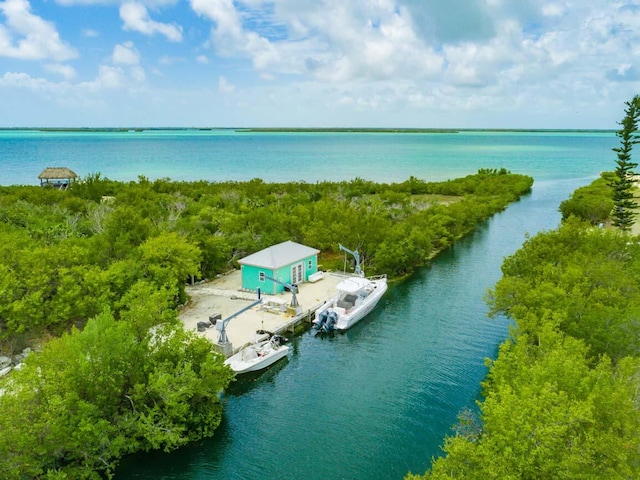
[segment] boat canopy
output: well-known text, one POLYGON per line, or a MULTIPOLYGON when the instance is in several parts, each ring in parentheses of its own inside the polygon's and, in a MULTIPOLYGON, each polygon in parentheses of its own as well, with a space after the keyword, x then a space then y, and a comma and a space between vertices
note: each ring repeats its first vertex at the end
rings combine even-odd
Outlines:
POLYGON ((346 279, 339 283, 336 287, 339 291, 347 293, 355 293, 362 289, 371 282, 367 279, 362 277, 352 277, 346 279))

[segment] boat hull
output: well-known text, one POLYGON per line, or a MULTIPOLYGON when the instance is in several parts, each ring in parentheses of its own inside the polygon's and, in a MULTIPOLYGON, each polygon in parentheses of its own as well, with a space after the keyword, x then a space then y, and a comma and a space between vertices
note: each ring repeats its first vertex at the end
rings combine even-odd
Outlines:
MULTIPOLYGON (((371 287, 372 291, 368 294, 362 303, 349 309, 342 308, 340 300, 347 293, 357 293, 360 289, 355 289, 351 292, 341 291, 328 301, 324 305, 317 309, 315 315, 316 319, 314 322, 316 326, 321 328, 319 321, 323 312, 337 312, 337 319, 332 329, 343 331, 350 328, 361 320, 371 312, 377 305, 387 289, 387 280, 385 275, 374 279, 368 280, 368 285, 362 285, 363 289, 371 287)), ((365 281, 365 279, 357 278, 359 283, 365 281)))
POLYGON ((254 346, 250 346, 230 357, 224 363, 227 365, 237 374, 252 372, 264 369, 286 356, 289 351, 289 347, 285 345, 280 345, 277 349, 272 348, 262 356, 254 346), (253 348, 253 352, 249 351, 253 348))
POLYGON ((340 331, 344 331, 350 328, 369 314, 377 305, 387 289, 386 279, 384 282, 379 284, 374 292, 370 296, 371 300, 357 309, 351 314, 345 315, 340 317, 336 325, 336 329, 340 331))

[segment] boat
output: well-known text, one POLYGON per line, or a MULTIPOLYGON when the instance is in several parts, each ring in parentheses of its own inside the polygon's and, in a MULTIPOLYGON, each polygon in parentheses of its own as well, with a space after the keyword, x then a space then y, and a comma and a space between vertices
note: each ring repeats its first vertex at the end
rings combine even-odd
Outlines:
POLYGON ((284 344, 285 339, 279 335, 271 335, 269 338, 260 340, 247 346, 234 355, 226 359, 224 363, 227 365, 237 374, 257 371, 268 367, 277 361, 288 355, 289 347, 284 344))
POLYGON ((381 275, 372 277, 357 276, 347 277, 336 286, 337 293, 329 300, 316 310, 313 328, 320 333, 329 333, 336 330, 343 331, 353 326, 373 310, 387 290, 387 275, 381 275))

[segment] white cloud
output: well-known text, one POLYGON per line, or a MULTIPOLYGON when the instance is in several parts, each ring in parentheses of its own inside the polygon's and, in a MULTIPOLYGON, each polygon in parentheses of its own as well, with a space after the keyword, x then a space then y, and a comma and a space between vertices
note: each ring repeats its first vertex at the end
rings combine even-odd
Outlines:
POLYGON ((224 76, 220 76, 218 80, 218 90, 220 93, 227 94, 234 93, 236 89, 235 85, 234 85, 227 80, 224 76))
POLYGON ((47 64, 43 67, 49 72, 62 76, 64 80, 59 82, 41 78, 36 78, 24 72, 9 72, 0 77, 0 89, 7 87, 25 89, 39 95, 45 101, 58 104, 91 105, 102 102, 110 92, 118 91, 124 93, 140 92, 144 88, 145 72, 139 65, 131 63, 135 57, 129 57, 134 44, 128 43, 124 45, 118 45, 114 50, 114 56, 124 60, 120 65, 98 65, 96 76, 92 79, 75 83, 68 81, 75 76, 75 70, 67 65, 59 64, 47 64), (119 46, 124 53, 118 53, 119 46))
POLYGON ((57 61, 64 61, 75 58, 79 55, 76 50, 60 39, 54 24, 45 20, 31 13, 31 4, 26 0, 6 0, 0 3, 0 10, 6 18, 6 25, 0 25, 0 56, 28 60, 34 60, 51 59, 57 61), (14 36, 18 37, 17 41, 12 40, 14 36))
POLYGON ((210 19, 216 24, 212 32, 212 41, 218 53, 225 56, 244 55, 253 58, 255 63, 257 58, 271 50, 271 45, 269 41, 255 32, 244 30, 241 17, 234 5, 233 0, 190 0, 192 8, 196 13, 210 19))
POLYGON ((158 60, 158 64, 165 66, 169 66, 173 65, 177 63, 181 63, 185 62, 185 58, 181 57, 173 57, 166 55, 162 55, 158 60))
POLYGON ((68 65, 62 64, 46 64, 44 67, 46 71, 56 74, 60 76, 66 80, 72 80, 76 75, 76 70, 72 67, 68 65))
POLYGON ((217 30, 223 32, 233 38, 240 38, 242 35, 242 28, 240 16, 236 10, 232 0, 190 0, 191 6, 195 12, 217 22, 217 30))
POLYGON ((118 64, 131 65, 135 65, 139 64, 140 58, 139 52, 135 48, 132 42, 126 42, 123 44, 119 44, 115 46, 113 51, 112 58, 113 63, 118 64))
POLYGON ((99 36, 100 35, 98 31, 91 29, 83 29, 82 32, 83 36, 84 36, 88 38, 94 38, 99 36))
POLYGON ((93 87, 94 88, 118 88, 123 86, 126 84, 125 73, 121 67, 117 67, 102 65, 100 64, 98 76, 94 81, 86 84, 80 84, 93 87))
POLYGON ((209 45, 218 55, 249 59, 260 78, 285 81, 284 75, 293 75, 313 83, 323 92, 322 86, 335 85, 341 94, 319 93, 331 104, 372 111, 399 108, 499 112, 504 115, 511 111, 548 109, 553 116, 561 108, 573 114, 572 102, 585 106, 619 101, 640 86, 640 70, 626 66, 640 55, 640 6, 619 0, 597 0, 581 3, 565 0, 534 0, 520 3, 480 0, 460 0, 455 11, 438 0, 362 0, 351 2, 339 0, 190 0, 194 11, 213 23, 209 45), (608 80, 626 83, 624 92, 607 86, 608 80), (467 15, 457 15, 461 7, 467 15))
MULTIPOLYGON (((0 79, 0 87, 12 87, 23 88, 44 94, 53 93, 61 99, 79 98, 88 95, 99 96, 109 91, 120 89, 138 89, 137 82, 143 82, 145 78, 144 70, 138 66, 132 66, 129 74, 120 66, 99 65, 96 77, 91 80, 74 83, 67 81, 57 82, 42 78, 35 78, 26 73, 18 72, 7 72, 0 79)), ((52 65, 47 68, 57 70, 56 66, 52 65)))
POLYGON ((140 55, 133 42, 128 41, 115 46, 112 55, 112 61, 115 67, 101 65, 99 76, 96 82, 102 86, 113 88, 122 87, 133 88, 137 88, 145 82, 146 78, 145 70, 140 65, 140 55))
MULTIPOLYGON (((78 5, 82 6, 103 5, 110 6, 108 5, 118 6, 125 2, 122 0, 56 0, 56 3, 66 6, 78 5)), ((143 2, 146 6, 161 7, 159 6, 175 5, 180 0, 143 0, 143 2)))
POLYGON ((88 94, 94 95, 102 91, 110 90, 122 87, 126 85, 126 79, 125 72, 119 67, 100 65, 98 71, 97 77, 90 81, 86 81, 73 84, 67 81, 59 82, 55 82, 42 78, 35 78, 25 73, 11 72, 5 73, 0 79, 0 87, 9 87, 24 88, 37 93, 46 94, 54 94, 61 98, 65 97, 68 98, 77 97, 88 94))
MULTIPOLYGON (((274 2, 274 16, 240 13, 232 0, 190 0, 195 12, 213 21, 211 43, 218 54, 226 56, 242 56, 250 58, 255 69, 264 77, 269 78, 278 73, 308 75, 322 81, 345 81, 357 78, 372 80, 402 75, 430 76, 442 68, 442 58, 420 40, 412 29, 409 17, 390 0, 366 1, 353 4, 335 0, 303 3, 281 0, 274 2), (270 40, 268 35, 285 35, 283 28, 289 34, 301 34, 305 37, 294 40, 270 40), (258 17, 263 33, 253 25, 258 17)), ((241 2, 256 7, 262 4, 258 1, 241 2)))
MULTIPOLYGON (((191 81, 209 84, 210 101, 220 101, 221 94, 237 93, 239 88, 227 79, 242 79, 242 95, 227 95, 223 102, 231 122, 241 123, 247 118, 290 125, 298 122, 370 124, 424 124, 449 122, 454 126, 477 119, 482 124, 485 118, 542 118, 545 111, 551 119, 581 111, 581 119, 596 118, 600 127, 609 125, 599 110, 608 104, 618 108, 640 88, 640 7, 637 0, 593 0, 585 3, 572 0, 529 0, 521 3, 504 0, 455 0, 456 8, 437 0, 189 0, 193 12, 202 18, 188 27, 189 12, 179 12, 184 29, 158 15, 156 8, 177 4, 177 0, 56 0, 57 4, 91 5, 104 3, 119 9, 125 30, 157 37, 146 39, 145 52, 158 59, 151 77, 161 76, 164 89, 177 77, 176 62, 183 62, 184 70, 197 64, 215 64, 218 80, 193 76, 211 69, 194 68, 173 90, 176 100, 191 81), (203 21, 211 23, 209 36, 203 43, 200 28, 203 21), (158 43, 166 47, 165 38, 183 43, 154 51, 158 43), (184 46, 190 39, 200 43, 184 46)), ((54 25, 33 15, 26 0, 8 0, 0 5, 8 21, 0 26, 0 56, 44 59, 43 66, 56 79, 72 79, 73 69, 65 63, 69 58, 54 52, 78 53, 59 39, 54 25), (41 32, 38 40, 31 32, 41 32)), ((82 92, 112 89, 113 95, 153 88, 140 65, 140 53, 132 43, 116 37, 109 67, 103 65, 97 78, 73 85, 82 92)), ((1 83, 23 81, 45 90, 41 79, 14 77, 1 83)), ((159 108, 165 91, 155 90, 159 108)), ((98 22, 94 25, 104 36, 108 29, 98 22)), ((98 35, 97 31, 84 31, 83 36, 98 35)), ((70 88, 60 81, 55 88, 70 88)), ((195 99, 198 91, 187 92, 195 99)))
POLYGON ((148 35, 152 35, 156 33, 163 35, 169 40, 174 42, 178 42, 182 41, 182 29, 179 25, 157 22, 151 19, 146 7, 140 3, 125 3, 119 7, 120 16, 124 23, 124 29, 135 31, 148 35))
POLYGON ((146 76, 145 72, 143 68, 139 66, 137 66, 132 68, 131 72, 131 76, 135 82, 142 83, 146 80, 146 76))
POLYGON ((565 12, 563 6, 555 3, 551 3, 543 6, 542 11, 543 15, 549 17, 557 17, 563 15, 565 12))
POLYGON ((25 73, 13 72, 6 72, 0 79, 0 86, 5 87, 13 87, 26 88, 34 91, 51 90, 53 85, 56 85, 42 78, 34 78, 25 73))

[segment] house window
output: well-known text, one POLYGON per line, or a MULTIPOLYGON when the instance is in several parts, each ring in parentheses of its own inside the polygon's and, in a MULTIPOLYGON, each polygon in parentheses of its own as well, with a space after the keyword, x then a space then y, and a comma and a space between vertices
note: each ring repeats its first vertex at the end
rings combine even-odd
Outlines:
POLYGON ((311 270, 313 266, 313 264, 312 260, 308 260, 308 270, 311 270))
POLYGON ((264 282, 265 280, 265 273, 261 271, 259 273, 259 280, 260 282, 264 282))

